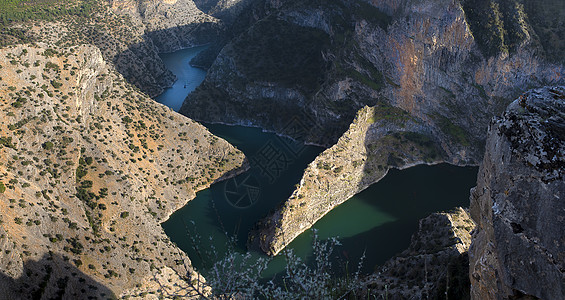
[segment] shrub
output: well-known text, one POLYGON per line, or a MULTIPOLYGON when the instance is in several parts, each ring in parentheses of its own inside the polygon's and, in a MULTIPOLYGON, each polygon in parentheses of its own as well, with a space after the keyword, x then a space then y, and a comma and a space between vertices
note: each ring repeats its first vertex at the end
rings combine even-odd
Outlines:
POLYGON ((48 141, 42 144, 42 148, 46 150, 48 150, 48 151, 53 149, 54 145, 52 142, 48 141))
MULTIPOLYGON (((199 278, 192 279, 189 283, 193 290, 206 299, 230 299, 235 297, 243 299, 357 299, 362 296, 355 293, 364 285, 359 277, 364 255, 357 266, 357 271, 340 276, 335 273, 331 258, 340 242, 336 239, 332 238, 325 242, 321 242, 318 238, 316 230, 313 230, 314 238, 312 246, 314 259, 313 265, 308 264, 290 250, 285 250, 286 268, 282 278, 270 280, 266 283, 259 277, 269 263, 271 259, 260 258, 254 261, 249 253, 242 255, 235 250, 236 239, 231 239, 228 245, 227 253, 223 259, 218 257, 216 252, 210 253, 198 253, 217 258, 209 273, 205 275, 207 282, 201 282, 199 278), (213 295, 203 295, 201 291, 203 286, 210 287, 213 295)), ((196 241, 193 240, 193 245, 197 245, 196 241)), ((173 297, 176 295, 167 295, 173 297)))

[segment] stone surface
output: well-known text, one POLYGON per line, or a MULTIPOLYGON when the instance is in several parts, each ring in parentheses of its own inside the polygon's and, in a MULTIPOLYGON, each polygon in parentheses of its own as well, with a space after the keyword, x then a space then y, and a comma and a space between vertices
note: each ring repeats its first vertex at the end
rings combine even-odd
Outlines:
POLYGON ((331 4, 325 5, 288 5, 270 2, 273 7, 279 4, 277 17, 280 21, 298 25, 329 37, 330 43, 320 52, 330 66, 318 91, 309 96, 299 84, 289 85, 282 82, 259 82, 238 65, 240 52, 233 51, 237 41, 225 47, 210 71, 199 93, 188 99, 192 112, 187 114, 202 120, 216 120, 221 117, 228 122, 256 125, 312 142, 332 146, 321 154, 307 169, 298 187, 286 203, 262 222, 261 242, 264 250, 272 254, 277 253, 296 236, 306 230, 333 208, 382 178, 390 167, 403 168, 422 163, 447 162, 458 165, 478 165, 482 157, 488 124, 492 117, 501 113, 510 102, 529 86, 540 86, 546 82, 563 83, 564 66, 546 60, 538 55, 537 41, 527 37, 513 53, 502 52, 494 56, 483 55, 467 21, 468 16, 458 1, 438 0, 434 1, 375 1, 376 7, 331 4), (335 11, 352 18, 353 31, 343 30, 335 11), (292 131, 294 119, 300 120, 302 130, 292 131), (337 46, 335 42, 344 37, 338 33, 347 34, 346 42, 337 46), (373 18, 359 12, 359 7, 372 12, 373 18), (340 121, 350 127, 340 130, 335 127, 340 121), (356 112, 356 117, 351 125, 348 115, 356 112), (313 10, 321 10, 322 14, 309 14, 313 10), (378 14, 378 7, 389 14, 378 14))
POLYGON ((195 197, 196 192, 206 188, 216 181, 236 174, 248 167, 244 155, 225 141, 214 136, 204 127, 158 103, 134 88, 105 60, 97 47, 90 45, 67 47, 38 44, 34 46, 21 45, 0 49, 0 181, 0 222, 0 299, 85 299, 91 296, 95 299, 106 299, 115 296, 138 296, 148 294, 157 299, 158 291, 171 298, 176 294, 195 294, 187 283, 199 276, 193 272, 187 255, 169 240, 160 225, 169 215, 195 197))
POLYGON ((435 213, 419 221, 419 230, 413 235, 409 248, 389 260, 382 266, 378 267, 374 274, 366 278, 368 293, 378 298, 395 299, 469 299, 468 258, 468 250, 471 243, 471 230, 475 229, 475 224, 470 218, 467 211, 461 208, 456 208, 453 212, 443 213, 435 213))
POLYGON ((565 86, 534 89, 524 94, 510 104, 503 116, 494 119, 489 128, 485 156, 479 172, 478 183, 471 196, 471 215, 477 224, 470 252, 470 272, 472 299, 565 299, 565 200, 565 93, 565 86))

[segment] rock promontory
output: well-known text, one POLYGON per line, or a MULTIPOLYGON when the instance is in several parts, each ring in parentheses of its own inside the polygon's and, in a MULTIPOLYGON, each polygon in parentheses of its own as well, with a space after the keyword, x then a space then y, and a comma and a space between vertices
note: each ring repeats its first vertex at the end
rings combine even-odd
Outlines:
POLYGON ((565 86, 534 89, 524 94, 510 104, 503 116, 494 119, 489 129, 484 160, 479 172, 477 186, 472 192, 470 209, 472 217, 477 224, 470 250, 470 274, 472 299, 565 299, 565 291, 565 200, 565 86))
POLYGON ((247 166, 243 153, 210 133, 201 125, 176 113, 145 95, 130 84, 104 59, 100 50, 92 45, 65 47, 44 44, 12 46, 0 49, 0 256, 0 299, 103 299, 130 296, 157 300, 157 292, 163 296, 190 295, 189 278, 196 278, 186 254, 170 241, 160 224, 172 213, 194 198, 197 191, 207 188, 214 182, 238 172, 247 166))

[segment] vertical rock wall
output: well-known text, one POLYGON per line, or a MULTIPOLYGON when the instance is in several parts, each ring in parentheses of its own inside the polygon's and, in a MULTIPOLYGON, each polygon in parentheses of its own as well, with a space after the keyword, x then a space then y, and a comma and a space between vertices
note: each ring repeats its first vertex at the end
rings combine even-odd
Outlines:
POLYGON ((478 183, 471 196, 471 215, 477 225, 470 251, 470 263, 471 295, 473 299, 565 299, 565 146, 565 87, 549 87, 530 91, 511 103, 503 116, 495 119, 490 126, 483 165, 479 172, 478 183))

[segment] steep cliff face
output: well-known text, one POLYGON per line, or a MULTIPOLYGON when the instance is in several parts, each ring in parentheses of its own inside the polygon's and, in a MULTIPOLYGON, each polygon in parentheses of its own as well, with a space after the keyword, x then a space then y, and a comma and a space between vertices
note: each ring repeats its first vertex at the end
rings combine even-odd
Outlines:
MULTIPOLYGON (((55 20, 46 20, 42 19, 5 25, 0 30, 0 38, 7 34, 16 43, 42 42, 62 46, 73 46, 83 44, 95 45, 100 49, 105 60, 113 63, 118 71, 131 83, 150 96, 156 96, 173 83, 174 75, 167 70, 157 54, 163 52, 170 52, 183 48, 209 43, 220 39, 225 29, 219 20, 200 11, 191 0, 129 0, 91 1, 92 7, 88 16, 80 15, 63 15, 55 20)), ((81 1, 71 1, 70 5, 81 1)))
POLYGON ((467 211, 461 208, 457 208, 450 213, 435 213, 419 221, 419 229, 412 237, 409 248, 389 260, 382 266, 377 268, 374 274, 367 278, 367 288, 377 297, 393 299, 469 299, 469 286, 468 272, 469 268, 468 251, 471 241, 471 230, 475 229, 475 224, 470 218, 467 211))
POLYGON ((210 16, 201 11, 192 0, 144 0, 140 1, 124 0, 113 0, 111 6, 113 11, 120 14, 126 14, 130 16, 133 23, 137 26, 141 27, 158 52, 170 52, 181 49, 211 42, 217 39, 223 29, 219 19, 210 16))
POLYGON ((563 299, 565 295, 565 219, 565 140, 565 87, 548 87, 529 91, 510 104, 503 116, 495 119, 490 125, 484 160, 479 172, 477 186, 471 195, 471 215, 477 224, 470 252, 470 264, 471 294, 473 299, 563 299))
POLYGON ((180 111, 198 119, 256 125, 314 143, 331 144, 337 138, 337 143, 319 156, 308 168, 298 188, 284 205, 262 223, 264 227, 261 238, 264 251, 274 254, 334 207, 380 179, 390 167, 403 168, 419 163, 448 162, 461 165, 478 164, 482 156, 487 125, 493 115, 500 114, 510 101, 528 86, 563 82, 563 66, 549 62, 539 56, 539 44, 531 35, 527 35, 515 49, 492 56, 482 52, 468 23, 469 17, 459 1, 375 1, 376 7, 354 2, 347 4, 336 0, 325 6, 299 5, 289 6, 270 1, 272 7, 281 7, 258 24, 295 28, 296 35, 315 42, 307 50, 319 55, 320 61, 313 59, 306 64, 294 63, 299 69, 266 62, 264 66, 273 68, 246 69, 244 54, 263 53, 254 27, 240 39, 256 41, 245 48, 238 39, 223 50, 200 89, 185 101, 186 107, 180 111), (371 107, 361 109, 350 128, 338 139, 356 111, 365 105, 371 107), (306 130, 296 131, 288 123, 297 118, 306 130), (282 79, 271 75, 274 69, 290 75, 282 79), (350 16, 347 22, 339 22, 337 16, 350 16), (345 24, 354 24, 349 29, 345 24))
POLYGON ((248 9, 250 5, 254 2, 261 2, 256 0, 193 0, 198 7, 198 8, 210 15, 222 20, 224 23, 231 24, 238 21, 237 19, 244 11, 248 9))
POLYGON ((335 0, 322 3, 290 1, 266 1, 263 18, 223 49, 201 88, 188 98, 183 113, 200 120, 254 125, 310 142, 329 146, 333 145, 348 127, 359 109, 366 105, 372 106, 381 100, 406 110, 412 115, 435 127, 439 138, 452 155, 465 159, 460 151, 465 150, 467 156, 480 158, 480 151, 465 146, 483 140, 488 121, 495 113, 501 113, 505 106, 526 87, 561 80, 561 67, 546 63, 536 55, 540 52, 531 27, 525 27, 531 35, 526 35, 511 53, 506 52, 491 56, 482 53, 469 26, 468 17, 459 1, 374 1, 372 6, 363 1, 343 1, 335 0), (306 135, 284 131, 291 116, 303 118, 311 129, 306 135))
POLYGON ((0 49, 0 185, 0 299, 85 299, 91 296, 98 300, 117 296, 133 296, 160 291, 167 296, 183 288, 188 292, 187 280, 193 276, 188 257, 169 240, 160 225, 173 212, 195 196, 196 191, 206 188, 213 182, 246 168, 243 154, 223 140, 216 138, 202 126, 155 102, 129 84, 111 65, 106 63, 96 46, 59 47, 43 45, 21 46, 0 49))

